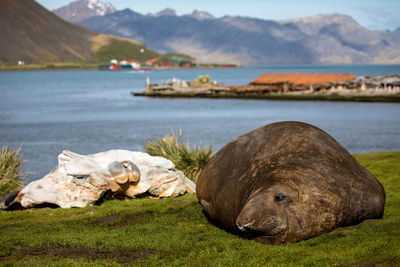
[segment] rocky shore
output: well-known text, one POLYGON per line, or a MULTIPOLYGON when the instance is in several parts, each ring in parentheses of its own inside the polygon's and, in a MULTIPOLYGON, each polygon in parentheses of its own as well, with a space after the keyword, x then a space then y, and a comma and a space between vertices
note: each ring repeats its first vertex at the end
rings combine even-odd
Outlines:
POLYGON ((162 84, 146 84, 146 92, 136 93, 131 92, 135 96, 164 97, 195 97, 218 98, 271 99, 306 100, 350 101, 394 102, 400 102, 400 75, 377 76, 373 77, 365 76, 356 76, 345 74, 267 74, 262 75, 246 85, 230 86, 226 86, 222 84, 206 82, 204 83, 195 83, 196 80, 201 80, 201 76, 192 83, 177 79, 173 79, 162 84))

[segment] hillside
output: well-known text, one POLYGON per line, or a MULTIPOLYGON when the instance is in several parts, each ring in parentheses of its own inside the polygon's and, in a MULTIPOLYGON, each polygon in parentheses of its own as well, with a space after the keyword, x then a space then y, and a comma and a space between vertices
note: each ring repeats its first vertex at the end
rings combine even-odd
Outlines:
POLYGON ((167 52, 175 51, 192 55, 200 62, 236 63, 238 64, 273 63, 400 63, 400 34, 390 31, 374 31, 364 28, 349 16, 338 14, 320 15, 312 17, 283 21, 276 21, 264 20, 247 17, 235 17, 227 16, 220 18, 199 19, 194 16, 177 16, 173 10, 168 10, 168 14, 161 13, 156 16, 143 15, 128 9, 103 16, 95 16, 79 23, 87 28, 101 32, 138 40, 149 47, 158 51, 167 52))
POLYGON ((113 51, 112 55, 116 57, 123 56, 112 46, 115 44, 124 51, 124 56, 130 55, 128 52, 132 53, 132 57, 138 53, 142 47, 145 49, 145 58, 159 54, 148 49, 138 42, 117 37, 100 34, 77 25, 72 24, 61 19, 32 0, 0 0, 0 8, 1 12, 0 21, 0 64, 15 64, 20 60, 26 63, 63 62, 96 62, 100 60, 110 60, 101 56, 110 51, 113 51))
POLYGON ((99 34, 94 38, 92 40, 94 44, 92 47, 95 57, 97 61, 108 61, 111 59, 124 60, 128 59, 132 59, 141 60, 139 59, 148 60, 159 56, 160 54, 156 52, 149 49, 140 43, 130 39, 127 39, 114 36, 108 35, 99 34), (144 49, 144 53, 142 55, 140 51, 142 49, 144 49))

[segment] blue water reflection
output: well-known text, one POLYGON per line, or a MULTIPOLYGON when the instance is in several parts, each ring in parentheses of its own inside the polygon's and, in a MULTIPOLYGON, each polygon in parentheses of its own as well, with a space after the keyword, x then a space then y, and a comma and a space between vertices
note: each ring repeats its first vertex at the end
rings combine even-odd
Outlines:
POLYGON ((268 72, 333 72, 375 75, 400 73, 400 67, 396 65, 379 66, 375 65, 344 65, 316 66, 282 65, 280 66, 257 66, 247 69, 226 69, 166 70, 141 73, 129 71, 114 72, 108 71, 72 71, 12 72, 0 73, 0 146, 22 147, 26 162, 24 169, 33 173, 28 175, 28 181, 39 178, 51 170, 57 163, 56 157, 62 150, 67 149, 80 153, 92 153, 117 148, 135 150, 143 150, 143 144, 148 140, 182 129, 184 134, 184 139, 196 144, 213 145, 218 149, 239 135, 265 124, 278 121, 293 120, 308 122, 321 128, 330 134, 352 153, 377 151, 400 150, 400 104, 335 102, 244 100, 222 99, 169 99, 134 97, 130 95, 130 91, 143 91, 146 77, 150 78, 152 82, 159 82, 173 77, 191 81, 199 75, 209 74, 213 79, 226 84, 246 84, 260 74, 268 72))

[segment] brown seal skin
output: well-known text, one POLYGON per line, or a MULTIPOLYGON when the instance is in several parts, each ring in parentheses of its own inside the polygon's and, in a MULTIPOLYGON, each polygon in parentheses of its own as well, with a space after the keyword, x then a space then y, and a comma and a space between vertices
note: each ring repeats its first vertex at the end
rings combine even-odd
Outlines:
POLYGON ((207 217, 215 224, 229 231, 263 243, 278 244, 303 240, 328 232, 338 227, 355 224, 367 219, 379 218, 383 216, 385 197, 384 189, 375 177, 358 163, 341 145, 325 132, 311 125, 300 122, 280 122, 264 126, 241 136, 226 145, 212 158, 199 177, 196 187, 197 196, 207 217))

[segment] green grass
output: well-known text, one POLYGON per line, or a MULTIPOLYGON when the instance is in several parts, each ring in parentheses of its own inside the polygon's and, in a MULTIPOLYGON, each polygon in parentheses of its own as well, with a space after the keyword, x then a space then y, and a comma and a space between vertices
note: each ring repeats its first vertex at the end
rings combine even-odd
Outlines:
POLYGON ((123 265, 140 266, 286 266, 400 266, 400 152, 386 152, 356 155, 359 162, 370 170, 384 185, 387 195, 384 218, 382 219, 336 230, 318 237, 297 243, 278 246, 264 245, 232 235, 210 224, 202 212, 195 195, 187 195, 173 199, 135 199, 127 201, 109 201, 100 206, 96 206, 79 209, 45 209, 8 212, 0 211, 0 265, 7 266, 119 266, 123 265))
POLYGON ((196 182, 199 175, 201 171, 210 160, 214 150, 211 146, 207 148, 198 146, 191 148, 189 144, 182 142, 182 132, 181 129, 178 137, 173 133, 164 137, 154 141, 152 140, 147 142, 144 146, 146 152, 153 156, 161 156, 166 158, 172 161, 175 165, 178 170, 182 170, 185 175, 190 179, 196 182))
POLYGON ((164 57, 167 56, 174 56, 181 57, 185 59, 191 60, 195 60, 195 58, 189 55, 183 53, 169 52, 161 55, 164 57))
POLYGON ((23 162, 22 157, 20 153, 20 148, 15 150, 15 149, 4 147, 0 151, 0 195, 10 192, 14 190, 20 189, 22 185, 22 177, 23 173, 20 169, 23 162))
POLYGON ((144 61, 160 56, 157 52, 151 50, 145 46, 141 44, 135 44, 129 41, 112 39, 110 44, 104 46, 100 48, 96 55, 96 59, 99 61, 105 61, 109 62, 111 59, 124 60, 130 60, 132 59, 140 61, 142 60, 144 61), (144 52, 143 54, 139 51, 144 48, 144 52))

